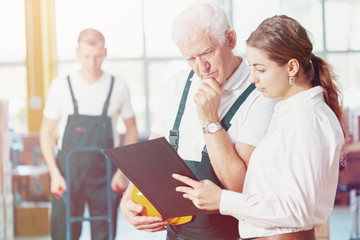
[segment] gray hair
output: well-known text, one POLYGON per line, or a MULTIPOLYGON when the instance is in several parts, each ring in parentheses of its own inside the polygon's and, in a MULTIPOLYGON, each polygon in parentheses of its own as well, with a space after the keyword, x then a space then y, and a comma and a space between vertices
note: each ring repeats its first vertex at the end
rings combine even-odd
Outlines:
POLYGON ((230 28, 230 24, 227 16, 221 7, 215 4, 211 3, 199 3, 189 7, 180 13, 175 20, 172 27, 172 38, 175 43, 179 46, 186 46, 191 38, 195 31, 204 30, 209 35, 217 39, 221 45, 225 42, 226 38, 226 33, 230 28))

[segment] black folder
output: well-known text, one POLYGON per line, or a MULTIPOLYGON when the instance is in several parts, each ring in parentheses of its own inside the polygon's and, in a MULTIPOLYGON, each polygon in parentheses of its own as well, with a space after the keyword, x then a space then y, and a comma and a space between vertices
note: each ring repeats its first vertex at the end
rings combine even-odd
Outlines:
POLYGON ((184 216, 217 213, 217 211, 208 211, 199 209, 189 200, 184 198, 182 193, 176 192, 175 188, 183 184, 172 177, 173 172, 184 175, 196 180, 197 179, 191 170, 167 141, 164 137, 138 143, 104 150, 104 152, 114 163, 144 195, 158 211, 164 219, 184 216))

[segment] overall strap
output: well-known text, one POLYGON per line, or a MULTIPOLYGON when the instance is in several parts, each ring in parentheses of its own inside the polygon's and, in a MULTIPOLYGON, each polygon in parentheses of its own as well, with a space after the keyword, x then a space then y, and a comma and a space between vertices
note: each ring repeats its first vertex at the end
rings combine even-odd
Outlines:
POLYGON ((68 75, 67 78, 68 83, 71 95, 74 108, 74 114, 76 114, 77 116, 78 112, 78 104, 76 99, 75 98, 72 87, 70 80, 70 75, 68 75))
POLYGON ((222 126, 225 128, 226 132, 231 126, 230 122, 233 117, 242 104, 250 94, 256 87, 255 88, 255 84, 250 84, 247 88, 238 98, 233 104, 226 114, 223 118, 221 122, 222 126))
POLYGON ((104 104, 102 115, 102 116, 106 116, 109 105, 110 99, 111 96, 114 83, 114 76, 111 76, 111 82, 110 87, 107 98, 104 104))
MULTIPOLYGON (((228 131, 228 130, 231 126, 230 122, 233 117, 237 111, 250 94, 256 87, 255 88, 255 84, 250 84, 246 89, 237 99, 233 104, 221 121, 221 123, 225 130, 228 131)), ((207 153, 207 151, 206 144, 203 149, 203 151, 207 153)))
POLYGON ((191 84, 191 78, 193 77, 194 73, 194 72, 192 69, 188 76, 183 92, 180 103, 178 109, 177 115, 174 123, 173 128, 170 132, 169 140, 170 144, 174 149, 176 152, 178 148, 179 138, 179 128, 182 117, 184 112, 188 94, 191 84))

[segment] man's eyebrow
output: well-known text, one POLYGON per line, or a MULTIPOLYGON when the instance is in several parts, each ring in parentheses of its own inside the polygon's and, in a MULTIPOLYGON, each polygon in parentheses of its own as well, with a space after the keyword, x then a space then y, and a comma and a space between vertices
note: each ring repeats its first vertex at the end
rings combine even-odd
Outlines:
MULTIPOLYGON (((207 52, 209 49, 212 49, 208 46, 207 46, 203 48, 198 55, 200 56, 207 52)), ((192 56, 183 56, 187 61, 193 58, 192 56)))
POLYGON ((200 50, 200 55, 204 54, 204 53, 210 49, 209 45, 208 47, 207 45, 201 52, 200 50))

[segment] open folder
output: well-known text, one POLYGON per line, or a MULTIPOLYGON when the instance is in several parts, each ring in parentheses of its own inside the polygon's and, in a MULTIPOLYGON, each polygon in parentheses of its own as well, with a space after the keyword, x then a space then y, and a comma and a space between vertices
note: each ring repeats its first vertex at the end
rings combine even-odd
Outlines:
POLYGON ((216 213, 216 211, 199 210, 190 200, 184 198, 182 193, 176 192, 175 188, 183 184, 171 177, 173 173, 184 175, 196 180, 198 180, 193 173, 177 153, 171 146, 164 137, 143 142, 104 150, 104 152, 114 163, 128 178, 143 194, 158 211, 164 219, 192 215, 196 215, 216 213))

